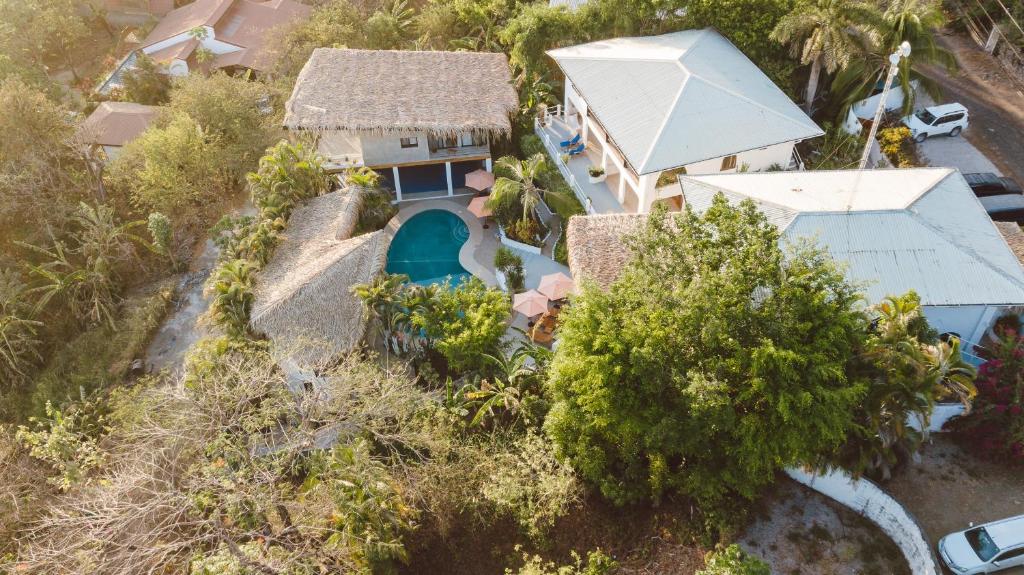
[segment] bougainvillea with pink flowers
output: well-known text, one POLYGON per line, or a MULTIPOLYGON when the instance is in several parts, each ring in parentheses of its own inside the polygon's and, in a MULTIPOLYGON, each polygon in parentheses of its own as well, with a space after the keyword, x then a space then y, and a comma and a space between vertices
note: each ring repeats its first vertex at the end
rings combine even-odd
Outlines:
POLYGON ((950 423, 960 439, 970 444, 972 450, 988 458, 1024 465, 1024 335, 1014 329, 1004 329, 1001 336, 989 350, 990 359, 979 368, 975 384, 978 392, 970 414, 950 423))

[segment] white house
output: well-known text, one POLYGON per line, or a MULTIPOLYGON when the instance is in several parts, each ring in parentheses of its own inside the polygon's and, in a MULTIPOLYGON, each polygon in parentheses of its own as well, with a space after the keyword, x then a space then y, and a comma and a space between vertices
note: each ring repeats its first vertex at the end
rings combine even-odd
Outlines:
POLYGON ((519 105, 505 54, 495 53, 424 51, 358 50, 321 48, 315 50, 299 75, 286 108, 284 125, 289 130, 313 135, 330 169, 335 170, 366 166, 379 172, 395 191, 398 202, 437 193, 451 195, 464 185, 466 174, 481 168, 491 170, 491 139, 510 135, 511 117, 519 105))
POLYGON ((309 17, 312 7, 293 0, 196 0, 166 14, 141 43, 140 48, 128 55, 98 89, 99 93, 107 93, 122 85, 123 75, 133 68, 140 52, 165 67, 168 74, 174 76, 184 76, 195 70, 242 70, 265 71, 273 64, 274 56, 265 44, 272 29, 309 17))
POLYGON ((664 201, 677 209, 681 204, 681 192, 675 178, 679 173, 694 174, 800 168, 794 145, 802 140, 823 135, 823 131, 735 46, 713 29, 683 31, 652 37, 617 38, 548 51, 565 75, 564 102, 539 120, 537 130, 557 163, 562 161, 558 144, 579 134, 585 151, 560 167, 591 212, 647 212, 655 201, 664 201), (585 186, 586 170, 591 165, 605 169, 605 184, 585 186))
MULTIPOLYGON (((941 333, 955 333, 970 343, 977 343, 1000 315, 1024 312, 1024 269, 1005 238, 990 219, 960 173, 947 167, 906 169, 823 171, 680 176, 685 204, 699 213, 707 208, 718 192, 735 204, 745 199, 753 200, 761 212, 782 231, 784 241, 805 238, 812 239, 846 267, 847 278, 862 285, 869 303, 877 303, 889 295, 900 295, 912 289, 919 294, 925 317, 941 333)), ((615 279, 629 256, 614 241, 641 226, 644 216, 621 216, 574 217, 568 230, 570 263, 574 276, 590 278, 606 285, 615 279)))

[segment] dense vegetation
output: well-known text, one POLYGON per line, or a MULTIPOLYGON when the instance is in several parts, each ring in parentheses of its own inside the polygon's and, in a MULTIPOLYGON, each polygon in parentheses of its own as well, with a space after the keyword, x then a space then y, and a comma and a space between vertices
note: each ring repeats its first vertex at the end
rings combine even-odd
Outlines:
MULTIPOLYGON (((909 293, 868 311, 828 257, 809 246, 779 249, 779 233, 748 205, 736 209, 719 200, 708 215, 657 216, 631 244, 638 256, 612 291, 585 290, 564 312, 560 347, 553 353, 508 335, 509 297, 472 279, 454 287, 418 287, 386 274, 357 289, 373 329, 365 347, 317 375, 315 385, 293 392, 269 345, 249 332, 252 287, 298 205, 331 189, 331 180, 309 141, 278 141, 283 100, 312 50, 321 46, 502 51, 508 53, 522 104, 512 140, 495 144, 502 155, 493 205, 515 234, 536 239, 534 208, 541 199, 563 220, 555 257, 565 262, 565 221, 584 211, 530 129, 539 105, 555 103, 562 79, 545 50, 602 38, 715 26, 784 89, 829 121, 874 85, 887 52, 906 38, 922 63, 943 61, 943 52, 928 48, 938 12, 935 2, 760 0, 592 0, 576 11, 511 0, 317 1, 313 18, 275 34, 276 69, 258 78, 217 74, 170 80, 146 58, 115 98, 164 105, 156 123, 105 167, 86 153, 77 137, 79 122, 99 98, 80 91, 114 60, 117 33, 96 9, 79 11, 71 0, 0 1, 0 277, 0 570, 41 573, 148 571, 194 573, 452 572, 460 560, 521 574, 600 575, 619 568, 607 549, 629 550, 618 537, 662 536, 667 515, 685 542, 729 540, 749 504, 786 464, 838 466, 884 479, 921 441, 906 425, 909 415, 927 419, 936 396, 972 397, 971 370, 958 362, 957 347, 936 341, 909 293), (134 364, 175 299, 175 287, 210 228, 223 252, 209 282, 216 336, 194 346, 182 376, 139 374, 134 364), (603 538, 579 534, 579 523, 603 519, 603 538), (249 199, 257 215, 220 218, 249 199)), ((1009 368, 987 367, 978 385, 977 429, 1006 429, 991 453, 1020 455, 1020 431, 1005 422, 1019 405, 1019 338, 997 349, 1009 368)), ((372 171, 345 174, 364 195, 358 233, 381 228, 395 212, 372 171)), ((705 574, 764 573, 765 566, 732 546, 709 555, 705 574)), ((860 144, 832 130, 814 159, 819 166, 844 167, 860 144)), ((522 262, 498 253, 507 281, 521 287, 522 262)), ((914 78, 914 59, 900 80, 914 78)))

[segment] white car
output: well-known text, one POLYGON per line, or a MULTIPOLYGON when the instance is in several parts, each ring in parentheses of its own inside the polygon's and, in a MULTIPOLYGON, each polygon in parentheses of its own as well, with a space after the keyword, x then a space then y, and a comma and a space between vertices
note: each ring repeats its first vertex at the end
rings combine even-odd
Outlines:
POLYGON ((963 105, 955 103, 929 107, 902 118, 902 123, 911 130, 912 137, 918 142, 923 142, 929 137, 940 135, 957 136, 968 127, 968 111, 963 105))
POLYGON ((938 544, 938 550, 942 561, 955 573, 965 575, 988 574, 1019 566, 1024 566, 1024 515, 968 528, 964 531, 950 534, 942 538, 938 544))

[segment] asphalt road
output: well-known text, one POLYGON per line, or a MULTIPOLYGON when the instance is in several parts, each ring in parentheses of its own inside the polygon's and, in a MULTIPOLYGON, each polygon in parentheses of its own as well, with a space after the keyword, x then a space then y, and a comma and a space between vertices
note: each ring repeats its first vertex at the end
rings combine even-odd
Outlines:
POLYGON ((1004 174, 1024 183, 1024 82, 1013 80, 991 56, 985 53, 968 38, 955 35, 944 35, 939 37, 939 43, 956 54, 961 69, 952 75, 941 69, 929 69, 927 74, 942 87, 943 93, 940 102, 959 102, 968 108, 970 116, 969 129, 964 132, 964 136, 987 156, 1004 174))

